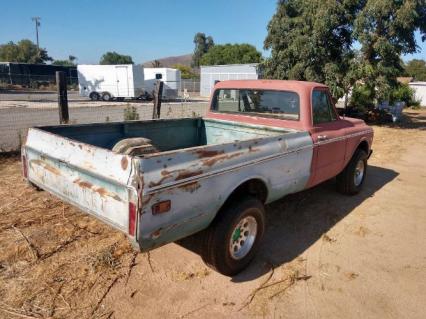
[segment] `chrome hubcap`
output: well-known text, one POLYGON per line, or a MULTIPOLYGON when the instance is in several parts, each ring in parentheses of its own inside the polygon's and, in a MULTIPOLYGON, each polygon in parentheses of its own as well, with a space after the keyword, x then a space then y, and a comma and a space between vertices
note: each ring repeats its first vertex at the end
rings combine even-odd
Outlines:
POLYGON ((257 232, 257 222, 255 218, 251 216, 247 216, 240 221, 234 229, 232 233, 229 246, 229 250, 232 258, 238 260, 244 257, 248 254, 252 247, 255 241, 257 232))
POLYGON ((362 183, 364 175, 365 169, 365 165, 363 160, 359 160, 357 164, 355 169, 354 182, 355 186, 359 186, 362 183))

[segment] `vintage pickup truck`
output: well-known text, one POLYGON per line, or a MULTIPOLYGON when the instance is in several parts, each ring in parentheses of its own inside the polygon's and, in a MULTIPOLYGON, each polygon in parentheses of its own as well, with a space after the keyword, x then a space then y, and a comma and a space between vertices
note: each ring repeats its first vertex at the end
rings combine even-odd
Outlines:
POLYGON ((360 191, 366 176, 368 158, 371 152, 373 130, 361 120, 338 116, 327 87, 319 83, 275 80, 221 81, 215 85, 208 113, 204 118, 189 118, 36 127, 29 129, 26 142, 22 149, 23 174, 31 185, 45 190, 78 207, 127 234, 135 248, 146 251, 197 233, 202 246, 202 258, 209 266, 226 275, 234 275, 247 266, 258 248, 265 228, 265 205, 288 194, 298 192, 335 177, 339 192, 352 195, 360 191))

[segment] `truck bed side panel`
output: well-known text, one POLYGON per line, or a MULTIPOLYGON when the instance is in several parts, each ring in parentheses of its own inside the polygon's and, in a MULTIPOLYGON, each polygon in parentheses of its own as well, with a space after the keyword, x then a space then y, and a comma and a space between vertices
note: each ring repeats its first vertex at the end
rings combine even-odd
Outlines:
POLYGON ((141 160, 141 168, 144 179, 144 189, 142 199, 142 210, 139 225, 139 233, 138 242, 143 250, 147 250, 192 234, 207 227, 230 194, 245 181, 252 179, 257 179, 261 181, 267 186, 268 194, 267 203, 288 194, 303 190, 310 176, 310 168, 312 157, 312 140, 309 134, 304 132, 294 132, 281 135, 231 143, 194 148, 170 154, 165 154, 141 160), (169 212, 153 215, 152 206, 157 203, 169 200, 172 204, 169 212))

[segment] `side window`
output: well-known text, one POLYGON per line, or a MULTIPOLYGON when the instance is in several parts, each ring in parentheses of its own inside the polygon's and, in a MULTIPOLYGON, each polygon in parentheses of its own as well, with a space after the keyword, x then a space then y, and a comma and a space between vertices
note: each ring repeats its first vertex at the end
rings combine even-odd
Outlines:
POLYGON ((326 91, 320 90, 313 90, 312 101, 313 124, 316 124, 330 122, 336 120, 337 118, 333 108, 330 102, 329 97, 326 91))
POLYGON ((157 73, 155 76, 156 79, 159 80, 157 79, 162 79, 162 74, 161 73, 157 73))

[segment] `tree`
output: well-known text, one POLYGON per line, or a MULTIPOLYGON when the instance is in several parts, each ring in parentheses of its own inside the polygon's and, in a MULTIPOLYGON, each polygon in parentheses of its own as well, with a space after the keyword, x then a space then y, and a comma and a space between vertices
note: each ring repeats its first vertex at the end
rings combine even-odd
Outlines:
POLYGON ((195 45, 195 47, 192 59, 192 64, 191 62, 192 67, 199 67, 202 56, 205 54, 214 46, 214 42, 212 37, 211 36, 207 36, 203 33, 198 32, 195 36, 193 41, 195 45))
POLYGON ((46 49, 40 48, 39 50, 37 47, 32 41, 27 39, 23 39, 16 43, 11 41, 6 44, 0 45, 0 61, 11 62, 30 63, 39 64, 44 63, 48 61, 52 61, 52 58, 48 56, 46 49))
POLYGON ((403 69, 400 57, 403 54, 407 54, 417 52, 418 48, 414 33, 418 29, 422 34, 422 40, 426 40, 426 4, 425 0, 368 0, 360 11, 354 23, 354 37, 361 45, 362 62, 359 71, 359 79, 368 87, 377 101, 389 100, 391 93, 397 86, 396 77, 403 73, 403 69))
POLYGON ((334 97, 341 97, 349 89, 351 80, 345 77, 350 67, 350 62, 356 58, 351 48, 353 40, 351 34, 353 21, 363 1, 351 0, 334 1, 286 0, 279 0, 277 10, 268 25, 268 34, 264 43, 264 47, 271 50, 271 57, 264 62, 262 66, 265 78, 288 79, 315 81, 328 84, 334 97))
POLYGON ((193 71, 191 67, 181 64, 175 64, 171 67, 180 70, 182 79, 193 79, 198 78, 198 75, 193 71))
POLYGON ((417 59, 413 59, 404 65, 405 73, 408 76, 412 77, 416 81, 426 81, 426 62, 425 60, 417 59))
POLYGON ((255 47, 249 44, 227 44, 223 45, 215 45, 201 58, 200 65, 209 65, 232 64, 257 63, 261 62, 261 53, 257 51, 255 47))
POLYGON ((53 63, 52 61, 52 65, 65 66, 74 66, 76 65, 74 61, 77 59, 75 56, 71 55, 70 54, 68 60, 55 60, 53 63))
POLYGON ((103 55, 102 56, 99 63, 105 65, 124 64, 134 64, 134 63, 131 56, 127 55, 123 55, 114 51, 112 52, 107 52, 103 55))
POLYGON ((160 68, 161 66, 161 62, 157 60, 155 60, 151 62, 151 66, 154 68, 160 68))

